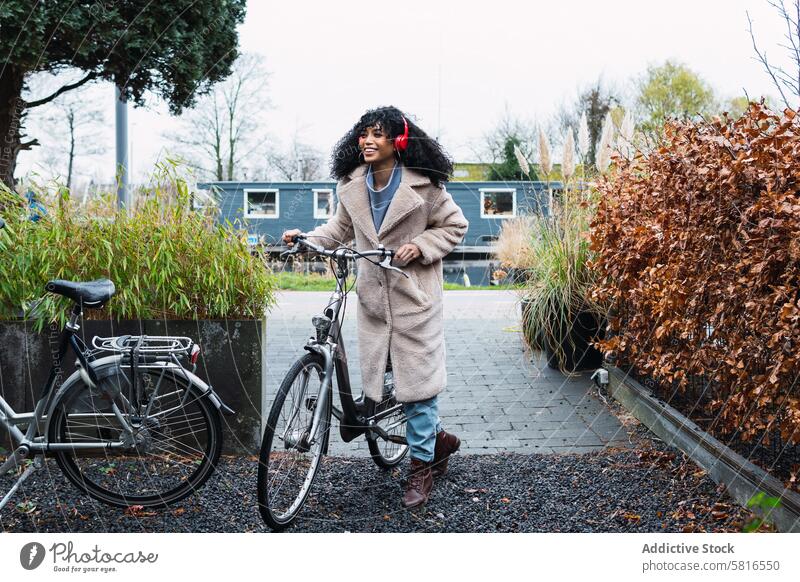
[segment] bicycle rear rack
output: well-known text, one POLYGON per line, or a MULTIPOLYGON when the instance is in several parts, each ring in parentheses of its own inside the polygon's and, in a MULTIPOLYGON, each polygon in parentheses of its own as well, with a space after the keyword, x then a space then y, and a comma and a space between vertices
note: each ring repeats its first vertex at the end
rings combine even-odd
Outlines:
POLYGON ((139 386, 138 367, 150 367, 172 361, 176 366, 184 368, 179 359, 184 359, 191 364, 193 373, 196 368, 196 361, 200 348, 191 338, 179 336, 142 336, 124 335, 112 337, 93 337, 92 344, 95 351, 115 353, 123 356, 122 363, 127 365, 130 371, 130 396, 129 400, 138 411, 144 399, 139 386))
POLYGON ((143 336, 124 335, 115 337, 94 337, 92 341, 93 347, 97 350, 118 353, 129 353, 134 350, 141 355, 191 355, 194 344, 192 338, 177 336, 143 336))

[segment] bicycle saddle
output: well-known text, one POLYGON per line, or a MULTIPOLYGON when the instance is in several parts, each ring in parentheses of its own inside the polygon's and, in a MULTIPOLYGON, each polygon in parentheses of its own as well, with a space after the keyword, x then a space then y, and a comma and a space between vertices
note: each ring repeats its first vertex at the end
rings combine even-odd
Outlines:
POLYGON ((63 280, 52 280, 47 283, 46 290, 69 298, 85 307, 94 308, 102 307, 115 293, 115 287, 112 281, 105 279, 99 279, 94 281, 84 282, 74 282, 63 280))

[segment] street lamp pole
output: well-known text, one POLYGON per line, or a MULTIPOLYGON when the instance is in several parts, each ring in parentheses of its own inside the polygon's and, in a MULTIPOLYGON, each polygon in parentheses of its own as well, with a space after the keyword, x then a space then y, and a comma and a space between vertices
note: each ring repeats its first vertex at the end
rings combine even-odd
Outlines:
POLYGON ((130 202, 128 185, 129 173, 127 104, 126 99, 122 96, 118 86, 115 82, 115 115, 116 137, 116 168, 115 175, 117 182, 117 187, 118 207, 123 208, 128 206, 130 202))

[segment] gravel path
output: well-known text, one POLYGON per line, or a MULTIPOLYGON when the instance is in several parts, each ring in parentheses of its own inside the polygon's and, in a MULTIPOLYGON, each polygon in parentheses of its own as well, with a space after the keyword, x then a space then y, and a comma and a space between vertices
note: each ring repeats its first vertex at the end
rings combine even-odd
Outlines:
MULTIPOLYGON (((455 455, 447 475, 436 482, 431 500, 425 508, 407 511, 400 504, 402 474, 409 463, 389 473, 381 471, 368 459, 327 457, 303 512, 291 531, 326 532, 633 532, 740 531, 749 514, 738 506, 684 455, 649 437, 640 425, 631 427, 630 436, 638 442, 636 448, 612 448, 592 453, 555 455, 502 453, 487 455, 455 455)), ((256 464, 255 459, 224 457, 221 467, 199 494, 167 510, 132 512, 105 506, 81 495, 62 478, 54 461, 28 481, 11 504, 0 513, 0 529, 11 532, 235 532, 266 531, 255 504, 256 464)), ((0 477, 0 492, 8 489, 10 478, 0 477)))

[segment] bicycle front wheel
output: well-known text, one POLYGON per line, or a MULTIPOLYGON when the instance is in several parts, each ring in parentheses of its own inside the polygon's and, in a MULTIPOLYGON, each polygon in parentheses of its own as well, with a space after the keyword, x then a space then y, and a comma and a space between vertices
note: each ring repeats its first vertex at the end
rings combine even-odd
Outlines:
POLYGON ((309 493, 328 442, 331 420, 333 394, 329 392, 316 437, 312 442, 310 432, 314 415, 320 400, 320 392, 325 370, 323 357, 313 352, 305 355, 291 367, 278 390, 267 421, 260 452, 257 481, 259 511, 269 527, 277 531, 284 529, 292 523, 299 513, 309 493))
POLYGON ((137 373, 141 399, 137 408, 130 403, 130 379, 122 367, 101 379, 97 387, 89 387, 81 380, 63 395, 56 404, 50 422, 49 441, 53 443, 73 445, 72 449, 55 451, 55 458, 65 476, 80 489, 96 499, 114 506, 164 507, 187 497, 199 488, 212 475, 221 454, 222 436, 220 413, 209 399, 178 375, 166 368, 140 368, 137 373))

